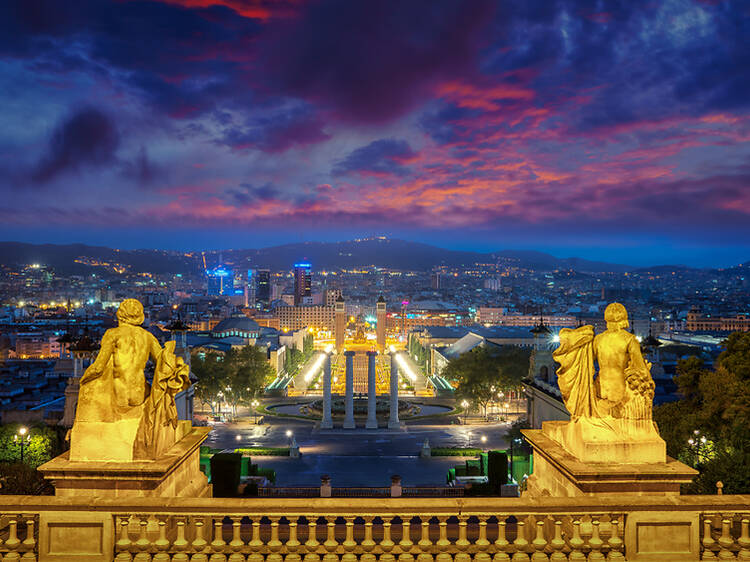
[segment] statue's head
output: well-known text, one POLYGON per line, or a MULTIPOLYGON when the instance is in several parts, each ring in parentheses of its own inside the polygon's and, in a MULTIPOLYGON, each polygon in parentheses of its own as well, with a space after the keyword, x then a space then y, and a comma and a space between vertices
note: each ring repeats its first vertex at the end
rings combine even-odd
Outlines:
POLYGON ((608 327, 624 329, 629 327, 627 312, 624 306, 620 303, 615 302, 608 305, 605 310, 604 317, 608 327))
POLYGON ((116 314, 117 318, 120 324, 127 324, 139 326, 144 322, 144 312, 142 304, 136 299, 129 298, 121 302, 116 314))

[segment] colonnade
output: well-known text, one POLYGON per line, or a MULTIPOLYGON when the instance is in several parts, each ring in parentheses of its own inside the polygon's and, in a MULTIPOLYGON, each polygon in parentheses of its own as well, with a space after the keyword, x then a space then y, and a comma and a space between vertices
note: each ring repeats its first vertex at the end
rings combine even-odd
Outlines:
MULTIPOLYGON (((343 429, 355 429, 356 425, 354 417, 354 360, 355 352, 347 349, 344 353, 345 361, 345 411, 343 429)), ((378 429, 376 406, 376 359, 378 352, 374 351, 367 351, 368 361, 368 397, 367 420, 364 428, 371 429, 378 429)), ((324 429, 333 429, 331 387, 332 383, 331 366, 331 355, 327 354, 323 367, 323 415, 320 427, 324 429)), ((388 429, 396 429, 400 427, 400 423, 398 415, 398 368, 396 360, 396 354, 392 352, 390 360, 390 411, 388 423, 388 429)))

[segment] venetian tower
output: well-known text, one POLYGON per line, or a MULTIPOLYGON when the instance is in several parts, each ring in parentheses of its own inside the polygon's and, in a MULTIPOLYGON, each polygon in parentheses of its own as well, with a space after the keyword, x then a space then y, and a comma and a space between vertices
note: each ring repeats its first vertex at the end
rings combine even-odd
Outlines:
POLYGON ((382 295, 378 299, 376 307, 376 338, 378 349, 381 354, 385 352, 386 336, 386 302, 382 295))
POLYGON ((339 296, 335 303, 335 341, 336 351, 339 353, 343 351, 346 329, 346 308, 343 296, 339 296))

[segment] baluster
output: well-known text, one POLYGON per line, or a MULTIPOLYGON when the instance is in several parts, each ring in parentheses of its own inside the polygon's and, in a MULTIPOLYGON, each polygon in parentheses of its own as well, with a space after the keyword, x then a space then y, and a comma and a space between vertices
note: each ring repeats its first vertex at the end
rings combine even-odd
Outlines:
POLYGON ((608 540, 610 551, 607 557, 607 562, 624 562, 625 558, 623 552, 624 544, 619 535, 619 520, 613 517, 610 521, 612 532, 611 536, 608 540))
POLYGON ((307 516, 308 524, 308 536, 304 545, 306 552, 304 558, 304 562, 319 562, 320 557, 317 551, 320 545, 317 539, 317 519, 313 516, 307 516))
POLYGON ((169 549, 170 543, 166 536, 166 522, 163 518, 158 521, 158 532, 159 534, 157 539, 154 543, 154 547, 157 551, 153 558, 153 562, 170 562, 170 555, 166 552, 169 549))
POLYGON ((284 562, 302 562, 302 558, 299 552, 301 545, 300 541, 298 539, 298 523, 299 515, 294 515, 292 516, 288 516, 288 538, 285 544, 287 554, 284 557, 284 562))
POLYGON ((735 558, 731 549, 734 543, 734 541, 731 535, 731 524, 732 522, 730 518, 724 517, 722 520, 722 531, 718 541, 720 548, 718 555, 718 560, 734 560, 735 558))
POLYGON ((115 558, 115 562, 132 562, 132 556, 130 552, 130 549, 132 545, 132 541, 130 540, 128 530, 130 517, 120 516, 119 522, 120 524, 120 531, 119 538, 115 544, 115 550, 117 554, 115 558))
POLYGON ((5 547, 10 551, 5 554, 3 561, 12 561, 14 562, 20 560, 20 555, 18 551, 22 542, 18 539, 17 532, 18 519, 16 517, 12 517, 9 522, 9 536, 5 543, 5 547))
POLYGON ((547 555, 544 551, 547 546, 547 542, 544 536, 544 527, 545 523, 543 519, 536 521, 536 535, 531 544, 535 551, 531 557, 532 562, 547 562, 549 559, 547 555))
POLYGON ((222 530, 223 526, 223 521, 221 517, 217 517, 213 519, 213 525, 214 529, 212 542, 210 544, 212 553, 209 559, 209 562, 226 562, 227 558, 223 551, 226 543, 223 539, 223 534, 222 530))
MULTIPOLYGON (((365 553, 371 553, 376 545, 375 541, 373 539, 373 518, 369 517, 365 517, 365 529, 364 538, 360 546, 361 546, 365 553)), ((359 558, 362 560, 364 559, 371 560, 369 557, 365 558, 366 555, 363 555, 359 558)), ((374 559, 374 555, 372 555, 374 559)))
POLYGON ((388 517, 383 518, 383 539, 380 544, 381 549, 383 552, 379 557, 379 562, 395 562, 395 557, 392 552, 395 545, 391 537, 392 520, 389 515, 388 517))
POLYGON ((497 550, 493 558, 493 562, 507 562, 511 560, 508 554, 509 546, 506 536, 506 520, 500 516, 498 519, 498 536, 495 543, 497 550))
POLYGON ((204 537, 204 520, 201 518, 194 518, 195 535, 195 539, 192 541, 191 546, 194 551, 190 559, 190 562, 208 562, 208 555, 203 551, 207 548, 208 544, 204 537))
POLYGON ((567 556, 562 552, 566 544, 562 537, 562 526, 563 524, 561 520, 556 518, 554 522, 554 537, 550 542, 550 546, 554 552, 550 556, 550 562, 563 562, 567 561, 567 556))
POLYGON ((750 561, 750 520, 746 514, 741 520, 741 535, 737 541, 740 547, 738 554, 738 560, 746 561, 750 561))
POLYGON ((266 545, 271 552, 266 557, 266 562, 283 562, 283 558, 280 552, 282 545, 281 541, 279 539, 279 532, 280 518, 276 517, 271 520, 271 536, 269 541, 266 545))
POLYGON ((335 538, 335 524, 336 519, 335 516, 329 515, 326 520, 327 522, 327 536, 326 541, 322 544, 326 551, 322 559, 324 562, 339 562, 339 558, 335 552, 339 545, 335 538))
POLYGON ((436 546, 440 547, 441 551, 447 547, 451 545, 450 541, 447 536, 447 517, 438 517, 439 529, 439 537, 436 546))
POLYGON ((172 545, 172 548, 175 552, 172 557, 172 562, 190 562, 186 552, 188 547, 188 542, 185 536, 185 527, 186 523, 184 519, 181 518, 176 521, 176 538, 172 545))
POLYGON ((717 547, 716 542, 713 538, 712 533, 712 517, 703 514, 703 536, 702 541, 703 549, 701 560, 716 560, 716 556, 713 550, 717 547))
POLYGON ((21 560, 27 562, 36 562, 37 558, 35 551, 36 546, 36 542, 34 534, 35 524, 34 516, 33 515, 25 519, 26 529, 26 536, 20 547, 24 550, 24 554, 21 556, 21 560))
POLYGON ((402 536, 399 545, 401 552, 398 558, 399 562, 413 562, 414 558, 410 551, 413 548, 414 544, 410 537, 411 516, 404 515, 402 518, 402 536))
POLYGON ((432 542, 429 537, 430 529, 430 517, 424 514, 420 516, 421 520, 421 537, 417 544, 419 548, 419 553, 417 557, 417 562, 433 562, 433 556, 431 553, 432 542))
POLYGON ((586 562, 586 557, 582 550, 584 543, 583 539, 581 538, 580 529, 581 523, 580 519, 575 519, 573 522, 573 537, 568 541, 571 548, 571 552, 568 558, 569 562, 586 562))
POLYGON ((475 562, 490 562, 491 558, 490 554, 488 552, 488 547, 490 543, 487 537, 487 525, 486 516, 477 516, 479 520, 478 524, 479 526, 478 537, 474 544, 477 547, 473 558, 475 562))
POLYGON ((144 516, 140 518, 139 524, 140 528, 139 533, 139 537, 134 546, 139 550, 133 558, 134 562, 151 562, 152 558, 150 553, 151 543, 147 536, 148 518, 144 516))
POLYGON ((252 518, 252 532, 251 539, 248 544, 250 551, 247 557, 247 562, 264 562, 264 557, 262 552, 264 544, 261 538, 261 520, 262 516, 258 514, 252 518))
POLYGON ((241 518, 236 517, 231 518, 232 524, 232 539, 228 545, 231 551, 231 552, 227 558, 228 562, 245 562, 245 556, 240 552, 244 546, 244 542, 241 537, 241 518))
POLYGON ((354 539, 354 516, 347 516, 345 519, 345 539, 342 545, 345 551, 341 558, 342 562, 357 562, 357 557, 353 552, 357 545, 356 541, 354 539))
POLYGON ((467 535, 468 517, 460 514, 458 517, 459 522, 458 525, 458 536, 454 546, 459 550, 454 556, 454 562, 471 562, 471 556, 467 551, 471 543, 468 540, 467 535))
POLYGON ((588 541, 588 544, 591 550, 589 553, 588 558, 589 562, 604 562, 605 558, 602 552, 603 542, 600 536, 600 522, 598 517, 592 517, 592 535, 588 541))
POLYGON ((517 536, 512 545, 514 553, 512 557, 512 562, 528 562, 530 559, 526 551, 529 545, 529 544, 525 536, 525 522, 519 519, 517 523, 517 536))

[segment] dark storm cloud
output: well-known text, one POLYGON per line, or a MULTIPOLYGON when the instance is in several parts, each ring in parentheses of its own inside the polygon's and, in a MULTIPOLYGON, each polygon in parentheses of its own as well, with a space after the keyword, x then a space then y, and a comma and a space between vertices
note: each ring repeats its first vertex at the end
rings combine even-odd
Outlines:
POLYGON ((415 153, 406 141, 394 139, 380 139, 353 151, 336 165, 333 170, 334 175, 342 175, 350 173, 365 173, 370 172, 403 176, 407 175, 410 171, 401 162, 415 156, 415 153))
POLYGON ((77 111, 62 122, 52 134, 46 154, 41 159, 31 176, 33 181, 41 184, 53 179, 64 172, 74 171, 84 167, 105 165, 113 162, 120 140, 120 136, 114 123, 106 114, 95 108, 89 107, 77 111))
POLYGON ((330 0, 319 2, 311 2, 300 18, 277 31, 275 38, 267 47, 267 71, 276 85, 286 92, 333 108, 346 119, 368 122, 382 121, 400 114, 424 97, 433 81, 443 78, 470 74, 475 68, 475 58, 480 42, 481 30, 491 17, 491 3, 483 0, 468 2, 449 0, 354 2, 346 0, 330 0))
POLYGON ((248 66, 254 57, 250 45, 260 29, 256 22, 242 17, 228 7, 212 6, 198 10, 186 9, 180 6, 155 2, 126 1, 109 3, 98 0, 77 0, 73 2, 58 2, 54 0, 10 0, 0 4, 0 55, 29 59, 36 65, 46 65, 46 69, 62 73, 83 68, 96 69, 105 74, 112 71, 126 70, 120 77, 139 90, 149 102, 171 116, 194 115, 213 108, 219 100, 230 100, 235 103, 247 102, 249 94, 246 84, 248 66), (70 48, 75 41, 90 47, 86 59, 70 48))

